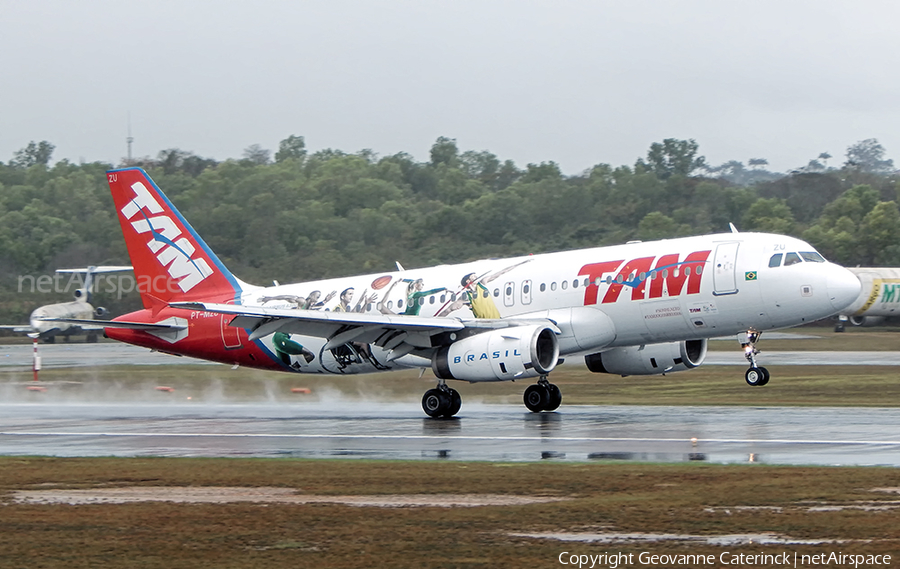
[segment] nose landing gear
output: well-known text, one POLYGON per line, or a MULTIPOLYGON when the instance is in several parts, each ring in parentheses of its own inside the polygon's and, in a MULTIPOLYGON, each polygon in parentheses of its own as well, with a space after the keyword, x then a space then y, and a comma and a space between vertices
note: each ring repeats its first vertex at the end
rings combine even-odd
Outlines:
POLYGON ((443 380, 439 380, 437 387, 429 390, 424 394, 422 401, 422 407, 426 414, 433 418, 449 418, 457 414, 461 407, 461 396, 457 391, 447 386, 443 380))
POLYGON ((545 375, 540 377, 537 383, 528 387, 525 391, 523 398, 525 406, 531 411, 537 413, 543 411, 554 411, 560 406, 562 399, 561 392, 557 386, 549 382, 548 377, 545 375))
POLYGON ((747 332, 738 334, 738 338, 744 351, 746 358, 751 366, 745 373, 745 380, 748 385, 753 386, 763 386, 767 384, 770 378, 769 371, 764 367, 757 365, 756 356, 761 351, 756 348, 756 344, 761 336, 761 332, 756 331, 751 329, 747 332))

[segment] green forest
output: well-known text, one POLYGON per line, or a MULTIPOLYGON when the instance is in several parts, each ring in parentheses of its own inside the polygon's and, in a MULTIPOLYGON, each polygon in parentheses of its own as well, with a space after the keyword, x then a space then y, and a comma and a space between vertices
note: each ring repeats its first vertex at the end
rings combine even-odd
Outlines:
MULTIPOLYGON (((125 161, 115 166, 138 165, 145 169, 229 268, 243 280, 257 284, 288 282, 392 270, 398 260, 406 268, 469 260, 728 231, 731 222, 740 230, 784 233, 808 240, 828 259, 847 266, 866 265, 900 266, 900 178, 877 140, 868 139, 849 146, 842 164, 829 166, 830 155, 824 152, 805 166, 784 174, 768 172, 765 158, 709 166, 694 140, 668 139, 654 144, 632 165, 599 164, 578 175, 565 176, 553 161, 521 167, 486 151, 461 151, 454 139, 439 137, 430 149, 430 160, 421 163, 404 153, 381 157, 368 150, 352 153, 329 149, 308 153, 303 136, 289 136, 274 153, 255 144, 247 148, 240 159, 215 161, 178 149, 163 150, 157 157, 125 161)), ((70 294, 29 294, 18 291, 22 275, 51 274, 55 269, 104 264, 130 264, 104 174, 111 164, 52 161, 53 144, 31 142, 0 167, 0 321, 22 323, 35 305, 70 300, 70 294)), ((98 294, 94 304, 107 306, 114 315, 140 308, 136 293, 121 298, 98 294)))

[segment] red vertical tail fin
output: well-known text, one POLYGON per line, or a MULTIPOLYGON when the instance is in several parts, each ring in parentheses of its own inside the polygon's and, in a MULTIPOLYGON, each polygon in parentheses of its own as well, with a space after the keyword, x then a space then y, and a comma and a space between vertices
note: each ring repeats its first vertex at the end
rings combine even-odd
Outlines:
POLYGON ((143 303, 146 308, 152 308, 172 302, 204 299, 225 302, 239 298, 241 287, 239 282, 225 267, 208 246, 145 172, 140 167, 107 171, 108 180, 143 303))

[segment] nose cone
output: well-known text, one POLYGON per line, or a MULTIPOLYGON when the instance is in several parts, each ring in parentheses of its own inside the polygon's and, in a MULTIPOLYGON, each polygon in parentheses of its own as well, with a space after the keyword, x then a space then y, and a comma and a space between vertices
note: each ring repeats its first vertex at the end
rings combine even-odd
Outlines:
POLYGON ((835 265, 832 267, 827 280, 827 289, 829 296, 831 302, 836 311, 840 311, 853 303, 859 296, 862 288, 859 280, 853 273, 846 269, 835 265))
POLYGON ((39 320, 47 315, 44 312, 40 307, 32 312, 31 317, 30 315, 29 323, 32 329, 38 332, 44 332, 48 327, 48 323, 41 320, 39 320))

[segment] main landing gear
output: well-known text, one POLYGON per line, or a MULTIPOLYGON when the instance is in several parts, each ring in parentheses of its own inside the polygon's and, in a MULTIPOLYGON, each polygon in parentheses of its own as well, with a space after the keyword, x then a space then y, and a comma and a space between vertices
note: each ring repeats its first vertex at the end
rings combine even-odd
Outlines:
POLYGON ((562 399, 562 395, 560 389, 555 385, 550 383, 547 376, 545 375, 540 377, 537 383, 528 387, 525 391, 523 397, 525 406, 531 411, 537 413, 544 411, 554 411, 560 406, 562 399))
POLYGON ((745 380, 749 386, 764 386, 769 382, 770 376, 769 371, 764 367, 757 365, 755 356, 761 352, 755 347, 762 333, 754 330, 749 330, 748 332, 738 334, 738 338, 745 353, 745 356, 751 366, 745 373, 745 380))
POLYGON ((447 386, 443 380, 439 380, 437 387, 429 390, 424 394, 422 401, 422 407, 426 414, 433 418, 449 418, 458 413, 461 407, 461 396, 457 391, 447 386))

